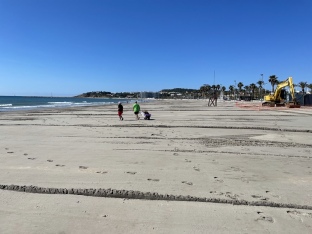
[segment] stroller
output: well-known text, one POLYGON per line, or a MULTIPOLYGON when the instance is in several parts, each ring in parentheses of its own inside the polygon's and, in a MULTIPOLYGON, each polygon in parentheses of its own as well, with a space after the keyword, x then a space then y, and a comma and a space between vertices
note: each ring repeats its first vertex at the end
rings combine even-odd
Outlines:
POLYGON ((141 113, 142 117, 146 120, 150 120, 151 114, 147 111, 142 111, 141 113))

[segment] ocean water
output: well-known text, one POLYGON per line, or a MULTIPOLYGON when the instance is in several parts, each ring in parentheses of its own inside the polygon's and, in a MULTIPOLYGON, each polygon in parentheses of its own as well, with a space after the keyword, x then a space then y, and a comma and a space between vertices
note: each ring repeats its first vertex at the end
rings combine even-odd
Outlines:
POLYGON ((67 107, 84 106, 103 105, 107 105, 116 103, 120 102, 125 103, 130 102, 128 103, 134 102, 134 100, 126 99, 119 99, 97 98, 84 98, 62 97, 38 97, 16 96, 0 96, 0 111, 28 110, 32 109, 45 108, 54 108, 67 107))

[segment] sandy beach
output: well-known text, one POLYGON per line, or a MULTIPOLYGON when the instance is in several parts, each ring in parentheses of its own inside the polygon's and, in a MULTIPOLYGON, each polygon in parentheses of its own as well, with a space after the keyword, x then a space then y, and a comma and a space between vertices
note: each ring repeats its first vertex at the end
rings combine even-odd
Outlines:
POLYGON ((131 104, 124 104, 124 121, 120 121, 117 115, 117 105, 107 106, 36 110, 20 112, 0 112, 0 233, 186 233, 312 233, 312 108, 289 109, 285 108, 261 108, 259 104, 227 102, 219 102, 217 107, 208 107, 206 100, 160 100, 140 103, 142 110, 148 110, 152 115, 151 120, 135 120, 131 104))

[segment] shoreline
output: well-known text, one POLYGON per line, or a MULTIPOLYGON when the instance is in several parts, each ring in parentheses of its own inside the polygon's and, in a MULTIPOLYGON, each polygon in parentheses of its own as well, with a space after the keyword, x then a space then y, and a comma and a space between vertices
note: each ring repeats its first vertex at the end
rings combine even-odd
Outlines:
MULTIPOLYGON (((17 111, 38 110, 59 109, 75 107, 94 106, 103 106, 112 104, 116 104, 120 101, 123 103, 134 103, 134 99, 110 98, 96 98, 96 102, 94 98, 83 98, 63 97, 65 98, 59 97, 54 98, 46 97, 28 97, 31 99, 20 99, 24 97, 16 97, 18 98, 12 96, 12 100, 10 96, 9 99, 0 100, 0 113, 3 112, 17 111), (80 100, 80 102, 75 102, 76 100, 80 100), (93 100, 91 102, 85 100, 93 100)), ((151 99, 147 99, 143 100, 142 99, 138 102, 145 102, 152 101, 151 99)))

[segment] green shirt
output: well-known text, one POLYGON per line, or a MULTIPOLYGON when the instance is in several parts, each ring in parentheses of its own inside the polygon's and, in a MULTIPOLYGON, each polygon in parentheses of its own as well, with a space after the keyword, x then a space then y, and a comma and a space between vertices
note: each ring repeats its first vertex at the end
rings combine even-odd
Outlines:
POLYGON ((139 112, 140 111, 140 107, 139 104, 135 103, 133 106, 133 111, 135 112, 139 112))

